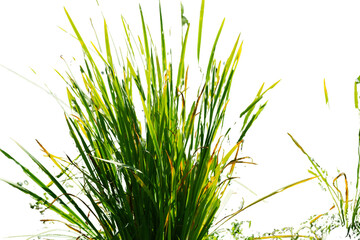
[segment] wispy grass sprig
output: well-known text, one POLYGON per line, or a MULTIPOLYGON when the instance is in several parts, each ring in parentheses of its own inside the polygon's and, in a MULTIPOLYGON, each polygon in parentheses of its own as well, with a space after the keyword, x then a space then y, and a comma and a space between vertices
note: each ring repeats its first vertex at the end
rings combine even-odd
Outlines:
MULTIPOLYGON (((354 191, 355 193, 352 199, 350 197, 350 193, 349 184, 346 173, 340 172, 335 178, 331 179, 328 178, 326 170, 320 167, 320 166, 304 149, 294 138, 291 134, 288 134, 297 147, 304 153, 310 162, 313 168, 308 172, 310 173, 318 178, 319 182, 329 193, 331 197, 334 204, 329 211, 336 208, 340 222, 340 226, 345 227, 348 231, 348 236, 351 232, 354 236, 360 236, 360 221, 359 217, 360 201, 359 178, 360 180, 360 130, 359 132, 359 142, 358 153, 359 157, 357 166, 356 183, 354 191), (339 190, 338 182, 341 177, 344 181, 344 188, 339 190)), ((360 111, 358 104, 359 94, 358 96, 357 85, 359 82, 360 76, 354 83, 354 98, 355 108, 360 111)), ((312 224, 323 216, 329 213, 328 212, 316 216, 309 222, 312 224)), ((326 104, 328 104, 328 93, 324 78, 324 93, 326 101, 326 104)))

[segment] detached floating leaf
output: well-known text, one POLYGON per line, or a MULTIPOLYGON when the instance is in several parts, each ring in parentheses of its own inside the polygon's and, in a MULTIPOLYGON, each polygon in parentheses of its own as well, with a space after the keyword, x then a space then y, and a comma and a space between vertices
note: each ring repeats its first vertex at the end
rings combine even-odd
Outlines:
POLYGON ((323 83, 324 81, 324 90, 325 100, 326 104, 330 105, 329 104, 328 94, 326 86, 325 77, 323 83))

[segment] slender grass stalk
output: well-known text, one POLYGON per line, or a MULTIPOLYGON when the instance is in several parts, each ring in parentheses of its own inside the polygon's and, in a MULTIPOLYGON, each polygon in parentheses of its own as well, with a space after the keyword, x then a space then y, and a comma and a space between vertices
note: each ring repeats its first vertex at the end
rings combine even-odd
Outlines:
MULTIPOLYGON (((78 235, 78 239, 205 239, 220 204, 221 199, 231 179, 235 164, 243 162, 238 155, 240 146, 246 134, 266 105, 266 103, 259 105, 265 93, 275 86, 277 82, 264 91, 262 85, 255 98, 239 116, 244 119, 237 141, 229 151, 223 152, 222 144, 230 129, 222 136, 220 132, 224 119, 232 82, 242 50, 238 35, 223 68, 220 61, 215 60, 215 52, 224 24, 224 20, 221 24, 210 52, 204 82, 198 89, 197 97, 192 100, 187 99, 188 81, 188 70, 190 66, 186 66, 185 57, 190 24, 182 24, 187 28, 182 40, 180 59, 176 62, 169 61, 166 56, 167 51, 160 4, 161 54, 158 55, 141 9, 142 36, 136 42, 124 18, 122 21, 127 42, 126 54, 121 53, 117 64, 113 56, 119 56, 115 47, 110 44, 111 38, 107 24, 104 19, 104 42, 102 47, 88 44, 82 37, 68 11, 65 12, 76 38, 79 42, 84 54, 84 63, 80 68, 81 79, 76 80, 73 73, 59 74, 66 82, 68 99, 71 111, 65 114, 69 132, 79 153, 77 157, 55 158, 39 143, 42 150, 46 152, 52 163, 59 169, 61 173, 54 174, 26 150, 19 145, 37 165, 48 178, 51 184, 47 184, 2 149, 3 154, 20 166, 27 175, 45 192, 49 195, 50 201, 23 187, 4 180, 12 186, 34 198, 38 203, 58 214, 63 219, 44 219, 43 222, 60 222, 78 235), (79 192, 71 192, 63 186, 69 182, 77 182, 79 192), (133 94, 141 100, 142 115, 138 113, 133 94), (141 58, 142 67, 137 66, 135 59, 141 58), (173 70, 174 64, 178 65, 177 74, 173 70), (134 48, 141 50, 136 54, 134 48)), ((200 13, 197 54, 199 59, 204 8, 204 1, 202 1, 200 13)), ((280 192, 293 185, 277 190, 280 192)))

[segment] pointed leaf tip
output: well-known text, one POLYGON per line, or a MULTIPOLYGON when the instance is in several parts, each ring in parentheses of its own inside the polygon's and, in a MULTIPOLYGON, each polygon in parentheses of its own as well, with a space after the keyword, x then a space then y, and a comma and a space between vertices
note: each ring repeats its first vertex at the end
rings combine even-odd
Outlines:
POLYGON ((199 62, 200 54, 201 42, 202 32, 203 20, 204 10, 205 0, 202 0, 200 9, 199 26, 198 31, 198 35, 197 52, 197 56, 199 62))

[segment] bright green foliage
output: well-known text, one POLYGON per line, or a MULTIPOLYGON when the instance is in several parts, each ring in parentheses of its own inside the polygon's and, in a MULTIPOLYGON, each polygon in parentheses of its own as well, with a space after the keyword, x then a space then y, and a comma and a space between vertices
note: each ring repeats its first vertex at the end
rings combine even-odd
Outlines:
MULTIPOLYGON (((191 100, 187 99, 188 79, 188 68, 185 62, 186 47, 190 24, 186 24, 186 33, 182 41, 181 58, 173 63, 166 58, 167 49, 163 28, 163 21, 160 7, 161 55, 156 51, 140 8, 142 24, 142 37, 138 37, 140 46, 133 39, 127 24, 123 21, 127 45, 127 58, 117 62, 113 55, 116 51, 110 44, 110 35, 104 19, 104 53, 94 46, 90 47, 82 38, 69 14, 65 11, 71 25, 84 53, 85 65, 80 67, 82 79, 75 80, 70 73, 62 77, 68 84, 68 98, 72 113, 66 113, 66 120, 71 134, 80 155, 75 159, 68 157, 64 161, 46 153, 61 170, 61 175, 53 175, 35 158, 28 154, 32 159, 50 179, 51 183, 47 185, 9 155, 2 151, 9 158, 22 167, 25 173, 47 193, 54 202, 49 201, 23 187, 10 183, 62 217, 65 224, 83 239, 202 239, 206 237, 219 207, 221 198, 230 181, 235 164, 242 162, 238 155, 240 146, 246 133, 266 105, 256 106, 268 89, 264 91, 262 86, 255 99, 240 116, 246 116, 238 140, 228 152, 223 153, 222 144, 230 129, 221 137, 219 131, 223 123, 233 77, 241 54, 242 46, 238 37, 222 69, 220 62, 215 60, 215 51, 224 22, 222 23, 214 42, 203 83, 199 88, 196 99, 191 100), (70 193, 63 186, 64 180, 80 184, 81 194, 70 193), (139 114, 134 100, 136 96, 140 98, 143 113, 139 114), (133 59, 142 58, 144 65, 139 68, 133 59), (174 64, 178 65, 178 73, 173 71, 174 64), (139 56, 133 51, 140 48, 139 56), (103 62, 95 62, 95 58, 100 58, 103 62), (140 122, 144 117, 144 127, 140 122)), ((201 29, 199 29, 198 55, 200 51, 201 29)), ((201 9, 201 24, 204 7, 204 0, 201 9)))

